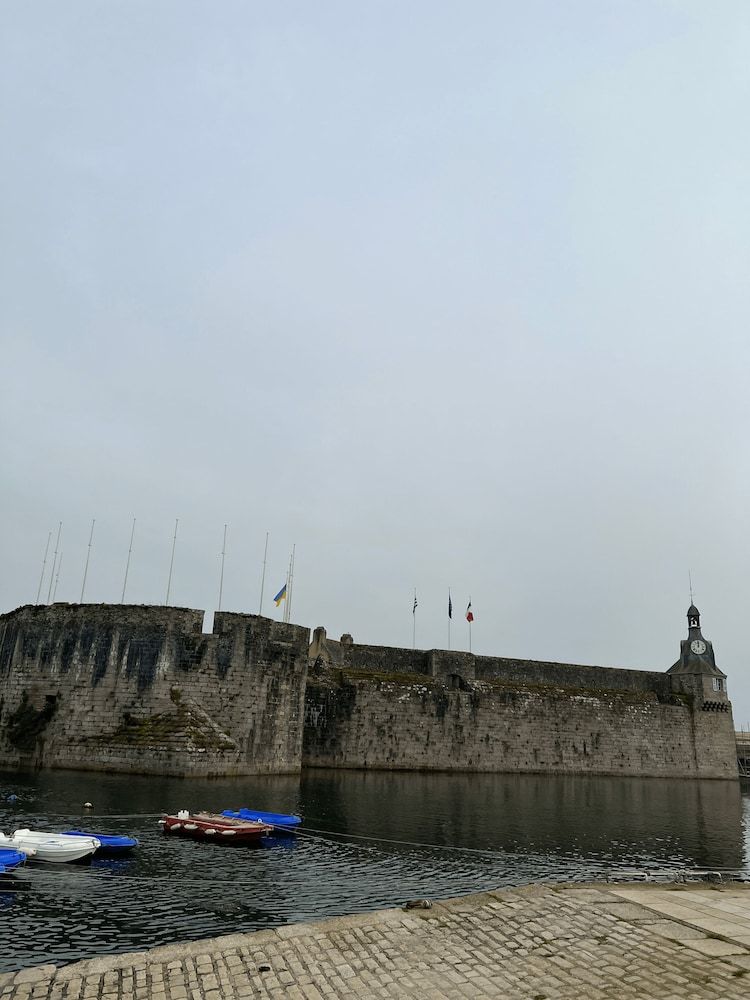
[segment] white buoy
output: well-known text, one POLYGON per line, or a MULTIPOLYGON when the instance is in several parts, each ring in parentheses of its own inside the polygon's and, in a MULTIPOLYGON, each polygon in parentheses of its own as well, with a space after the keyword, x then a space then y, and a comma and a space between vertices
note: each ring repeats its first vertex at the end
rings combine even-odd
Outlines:
POLYGON ((84 809, 89 809, 93 808, 93 806, 91 802, 88 801, 83 804, 84 809))

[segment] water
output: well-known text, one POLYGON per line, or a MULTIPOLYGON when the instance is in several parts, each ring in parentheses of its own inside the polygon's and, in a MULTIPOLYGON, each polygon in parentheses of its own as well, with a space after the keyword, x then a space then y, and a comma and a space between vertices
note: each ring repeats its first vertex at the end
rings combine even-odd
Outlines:
POLYGON ((24 827, 61 831, 72 826, 137 835, 142 845, 130 858, 77 865, 30 865, 12 877, 0 877, 0 972, 42 962, 65 963, 96 954, 136 950, 170 942, 270 927, 285 923, 398 905, 411 898, 443 898, 495 887, 528 883, 601 878, 619 868, 690 866, 750 870, 750 793, 729 782, 522 775, 429 774, 311 770, 302 775, 211 780, 185 780, 54 771, 25 775, 0 775, 0 831, 24 827), (164 836, 157 822, 160 813, 183 808, 217 810, 245 805, 272 811, 302 813, 308 835, 279 840, 267 847, 229 847, 164 836), (88 814, 81 805, 89 799, 95 807, 88 814), (19 797, 13 807, 5 801, 11 793, 19 797))

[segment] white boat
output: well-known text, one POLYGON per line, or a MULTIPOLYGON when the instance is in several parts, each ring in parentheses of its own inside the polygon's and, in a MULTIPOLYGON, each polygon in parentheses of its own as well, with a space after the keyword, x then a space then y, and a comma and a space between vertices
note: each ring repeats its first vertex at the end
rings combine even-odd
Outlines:
POLYGON ((100 841, 94 837, 70 836, 26 829, 18 829, 9 838, 0 832, 0 845, 26 853, 28 857, 36 861, 42 861, 60 863, 75 861, 93 854, 100 846, 100 841))

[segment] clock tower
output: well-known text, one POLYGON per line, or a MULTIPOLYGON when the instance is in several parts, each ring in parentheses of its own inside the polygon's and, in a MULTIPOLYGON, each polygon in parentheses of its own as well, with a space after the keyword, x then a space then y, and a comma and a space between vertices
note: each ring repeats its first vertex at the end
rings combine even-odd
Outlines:
POLYGON ((726 685, 726 676, 716 665, 712 643, 702 636, 700 624, 700 613, 693 603, 687 612, 688 626, 688 636, 680 642, 680 659, 667 671, 671 678, 673 691, 692 694, 695 700, 695 707, 708 711, 728 711, 729 707, 726 685))

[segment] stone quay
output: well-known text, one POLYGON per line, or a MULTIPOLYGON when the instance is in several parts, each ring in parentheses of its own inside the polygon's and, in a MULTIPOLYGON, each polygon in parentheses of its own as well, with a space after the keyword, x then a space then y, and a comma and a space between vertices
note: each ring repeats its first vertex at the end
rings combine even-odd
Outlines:
POLYGON ((95 958, 62 967, 46 965, 0 975, 0 997, 4 1000, 94 1000, 223 1000, 227 998, 273 998, 279 1000, 337 1000, 341 998, 421 998, 425 1000, 492 998, 507 1000, 600 1000, 618 998, 659 998, 663 1000, 745 1000, 750 994, 750 886, 739 884, 622 884, 539 886, 485 892, 417 907, 384 910, 317 922, 283 926, 276 929, 166 946, 148 951, 95 958))

